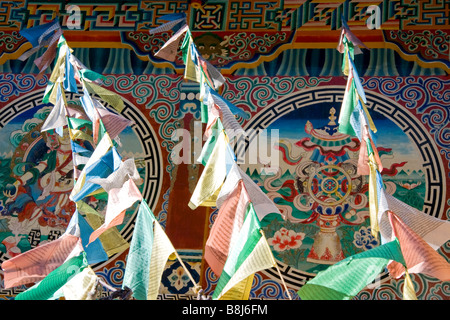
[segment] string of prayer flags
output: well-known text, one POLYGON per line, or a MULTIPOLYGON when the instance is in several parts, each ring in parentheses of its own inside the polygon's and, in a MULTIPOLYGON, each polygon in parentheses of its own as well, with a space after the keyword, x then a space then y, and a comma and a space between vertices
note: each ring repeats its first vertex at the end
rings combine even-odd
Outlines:
POLYGON ((1 266, 4 276, 4 288, 8 288, 39 281, 46 277, 49 273, 61 265, 79 244, 79 238, 70 234, 66 234, 53 241, 43 244, 24 252, 19 255, 7 260, 3 262, 1 266))
POLYGON ((220 276, 212 297, 215 300, 220 300, 225 297, 227 292, 234 287, 239 286, 241 289, 239 299, 248 299, 249 289, 245 291, 246 297, 243 292, 249 285, 241 282, 246 279, 248 281, 253 279, 251 276, 256 272, 276 266, 275 260, 265 237, 261 232, 261 228, 259 220, 255 212, 252 203, 247 208, 246 216, 237 240, 231 249, 220 276))
POLYGON ((391 260, 404 264, 404 262, 398 241, 394 240, 369 250, 353 255, 330 266, 326 270, 321 271, 298 290, 298 294, 302 300, 349 300, 356 296, 360 291, 377 277, 391 260))
POLYGON ((57 268, 51 272, 43 279, 25 291, 18 294, 15 298, 15 300, 47 300, 60 298, 61 294, 59 291, 71 278, 80 273, 83 269, 87 267, 88 264, 84 252, 79 255, 70 258, 57 268))
MULTIPOLYGON (((403 256, 405 261, 405 265, 409 273, 422 273, 442 281, 450 281, 450 265, 443 256, 442 256, 425 242, 424 240, 408 227, 395 213, 388 211, 389 219, 391 223, 393 231, 393 235, 398 239, 403 256)), ((388 265, 389 274, 394 278, 400 278, 405 272, 403 265, 399 265, 395 260, 388 265)))
POLYGON ((123 283, 122 288, 129 287, 133 293, 133 297, 139 300, 156 300, 158 293, 164 267, 168 259, 172 259, 176 251, 172 244, 152 212, 145 200, 143 200, 140 205, 137 215, 129 252, 128 254, 123 283))

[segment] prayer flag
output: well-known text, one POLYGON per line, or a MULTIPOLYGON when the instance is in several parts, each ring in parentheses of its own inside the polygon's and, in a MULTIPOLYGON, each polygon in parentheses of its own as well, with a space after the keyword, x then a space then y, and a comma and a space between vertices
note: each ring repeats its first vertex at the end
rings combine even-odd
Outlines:
POLYGON ((417 300, 417 297, 414 289, 414 285, 410 276, 406 269, 405 271, 405 278, 403 286, 403 300, 417 300))
POLYGON ((45 243, 3 262, 1 266, 4 273, 4 288, 8 288, 30 283, 41 280, 62 264, 77 246, 79 242, 79 238, 70 234, 66 234, 53 241, 45 243))
POLYGON ((266 215, 273 213, 280 214, 283 218, 285 218, 274 203, 261 189, 236 163, 234 163, 230 170, 227 176, 226 184, 221 189, 216 202, 219 209, 223 202, 228 196, 233 189, 232 185, 237 186, 240 179, 244 182, 245 189, 248 194, 259 220, 262 221, 266 215))
POLYGON ((15 298, 15 300, 46 300, 58 298, 58 290, 64 286, 69 280, 88 266, 88 264, 84 253, 69 259, 57 268, 51 272, 41 281, 25 291, 18 294, 15 298))
POLYGON ((89 265, 80 272, 72 277, 59 291, 61 296, 62 296, 67 300, 94 300, 97 289, 98 281, 98 277, 89 265))
POLYGON ((86 253, 86 258, 89 264, 93 264, 105 261, 109 258, 105 251, 99 239, 97 239, 92 243, 88 247, 89 238, 93 231, 93 229, 84 218, 77 210, 73 214, 65 233, 68 233, 75 236, 80 237, 83 249, 86 253))
POLYGON ((125 215, 125 211, 133 205, 137 201, 142 200, 142 196, 139 190, 135 184, 132 179, 128 179, 120 188, 113 188, 109 190, 108 195, 108 201, 106 211, 104 224, 92 232, 89 238, 89 243, 92 243, 101 234, 106 230, 112 227, 122 224, 125 215))
POLYGON ((178 30, 159 50, 155 53, 155 57, 156 57, 170 61, 175 61, 176 57, 178 53, 178 48, 182 37, 186 32, 188 29, 188 25, 185 24, 185 25, 178 30))
POLYGON ((41 132, 59 128, 64 126, 68 124, 67 123, 65 107, 64 101, 61 94, 61 90, 60 86, 58 86, 57 91, 57 100, 56 104, 52 109, 49 115, 48 115, 41 128, 41 132))
POLYGON ((115 171, 105 178, 93 178, 88 180, 89 182, 100 185, 108 194, 111 190, 115 188, 121 188, 128 179, 132 179, 134 183, 139 184, 142 182, 139 173, 136 168, 135 161, 133 158, 129 158, 122 162, 121 162, 119 166, 115 171))
MULTIPOLYGON (((79 193, 80 193, 85 184, 86 180, 86 172, 89 167, 95 164, 103 157, 104 157, 113 146, 113 144, 107 133, 106 133, 100 142, 97 146, 80 174, 79 178, 76 182, 69 198, 74 201, 74 197, 79 193)), ((75 200, 76 203, 79 200, 75 200)))
POLYGON ((379 218, 380 232, 381 236, 384 241, 389 241, 393 238, 392 227, 387 214, 388 209, 401 219, 402 223, 404 224, 431 246, 434 250, 438 249, 450 239, 450 221, 436 218, 404 203, 388 193, 383 189, 378 191, 382 200, 379 205, 379 218))
POLYGON ((234 245, 231 249, 213 294, 213 299, 217 300, 222 298, 228 291, 258 271, 274 267, 276 264, 269 246, 265 237, 261 232, 261 227, 257 216, 251 203, 247 208, 246 216, 238 237, 234 245))
POLYGON ((224 181, 224 180, 234 161, 234 156, 229 146, 224 132, 220 132, 216 143, 209 159, 200 177, 189 202, 189 207, 193 210, 200 206, 215 206, 216 195, 224 181))
POLYGON ((369 165, 370 169, 369 178, 369 209, 370 219, 371 233, 376 239, 379 231, 378 219, 377 214, 378 216, 378 196, 377 189, 378 191, 377 184, 377 170, 373 155, 369 155, 369 165))
POLYGON ((172 30, 176 25, 181 24, 186 22, 186 17, 185 13, 174 13, 176 14, 171 14, 163 16, 158 19, 159 20, 168 21, 155 28, 149 30, 149 33, 152 34, 158 33, 166 31, 172 30))
MULTIPOLYGON (((100 233, 99 239, 108 257, 109 257, 117 253, 121 253, 129 248, 129 244, 122 236, 116 227, 113 227, 106 230, 101 234, 100 233)), ((103 224, 105 220, 104 216, 99 213, 93 208, 88 204, 82 201, 76 203, 78 211, 84 216, 86 220, 93 230, 97 229, 103 224)))
MULTIPOLYGON (((205 246, 205 259, 213 271, 218 276, 220 276, 231 247, 232 248, 236 241, 245 218, 247 207, 250 201, 249 197, 246 191, 242 180, 240 180, 233 190, 221 205, 218 212, 217 217, 212 227, 205 246)), ((227 187, 227 180, 222 187, 227 187)))
MULTIPOLYGON (((450 281, 450 265, 443 256, 442 256, 425 242, 425 241, 406 225, 395 213, 388 211, 389 219, 391 223, 393 231, 393 235, 398 239, 408 273, 422 273, 442 281, 450 281)), ((401 277, 405 273, 405 268, 394 260, 393 262, 388 265, 388 269, 392 277, 397 278, 401 277)))
POLYGON ((221 119, 217 119, 214 123, 209 130, 210 130, 210 134, 202 148, 201 154, 197 160, 197 161, 203 163, 201 164, 206 165, 213 151, 216 144, 217 140, 224 129, 220 120, 221 119))
POLYGON ((154 216, 151 210, 144 199, 141 204, 137 215, 129 252, 128 254, 123 283, 123 288, 128 287, 133 291, 133 296, 139 300, 155 300, 157 297, 164 267, 168 260, 175 250, 169 239, 154 216))
POLYGON ((356 136, 356 134, 350 122, 350 119, 355 107, 357 101, 355 83, 354 85, 353 76, 351 72, 348 77, 347 83, 342 103, 338 121, 339 123, 338 131, 345 134, 356 136))
POLYGON ((109 90, 98 85, 93 82, 87 81, 83 81, 83 83, 89 93, 98 95, 102 100, 106 102, 110 105, 118 112, 122 112, 125 107, 124 103, 121 97, 116 93, 109 90))
MULTIPOLYGON (((116 148, 112 147, 108 152, 95 162, 91 164, 87 163, 83 169, 84 173, 83 185, 82 185, 77 193, 73 194, 71 199, 76 202, 93 193, 101 189, 101 186, 97 184, 92 182, 91 180, 95 181, 94 178, 107 178, 111 174, 118 169, 121 163, 121 157, 116 148)), ((91 160, 95 153, 96 149, 93 154, 89 160, 91 160)), ((76 186, 81 179, 79 179, 75 185, 76 186)))
POLYGON ((182 58, 185 65, 185 69, 184 78, 196 82, 201 82, 201 77, 199 67, 194 61, 197 61, 196 53, 194 49, 195 49, 195 45, 192 38, 191 34, 189 30, 187 30, 185 37, 181 45, 182 58))
POLYGON ((298 292, 299 295, 302 300, 350 300, 361 291, 364 287, 375 279, 383 270, 390 260, 394 260, 403 263, 403 259, 398 241, 395 240, 388 243, 346 258, 320 272, 312 279, 302 286, 298 292))
POLYGON ((363 52, 360 50, 360 46, 364 48, 369 49, 365 44, 356 37, 350 29, 348 25, 343 18, 342 21, 341 33, 339 43, 337 49, 340 53, 344 53, 344 36, 350 41, 355 50, 355 54, 359 54, 363 52))

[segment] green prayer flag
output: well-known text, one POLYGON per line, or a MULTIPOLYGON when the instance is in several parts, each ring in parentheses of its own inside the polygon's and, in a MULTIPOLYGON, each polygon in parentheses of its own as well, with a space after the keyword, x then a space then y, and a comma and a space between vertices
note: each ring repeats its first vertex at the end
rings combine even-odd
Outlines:
POLYGON ((212 133, 208 138, 203 147, 200 155, 198 159, 196 159, 204 165, 206 165, 212 153, 217 141, 220 134, 224 129, 219 117, 216 122, 212 127, 212 133))
POLYGON ((145 200, 143 200, 140 205, 136 220, 127 260, 123 283, 123 288, 127 287, 131 289, 135 298, 139 300, 147 300, 148 289, 149 285, 150 265, 153 243, 154 238, 153 229, 153 223, 156 220, 151 210, 148 206, 145 200))
POLYGON ((339 119, 339 124, 338 131, 345 134, 356 136, 356 134, 351 123, 351 117, 354 110, 358 102, 358 98, 356 92, 356 88, 353 79, 349 79, 351 82, 347 92, 345 92, 340 112, 339 119))
POLYGON ((44 300, 55 299, 54 295, 73 277, 84 269, 88 264, 85 252, 79 255, 71 258, 50 273, 41 281, 25 291, 20 293, 16 296, 15 300, 44 300))
POLYGON ((311 280, 301 287, 298 293, 302 300, 349 300, 361 291, 364 287, 375 279, 382 271, 391 259, 404 264, 404 260, 400 248, 399 241, 396 239, 388 243, 355 255, 349 257, 331 266, 325 270, 320 272, 311 280))
POLYGON ((213 295, 213 299, 219 299, 227 293, 231 289, 237 285, 243 280, 258 271, 273 267, 275 263, 272 253, 266 239, 261 232, 261 228, 260 223, 255 211, 252 203, 250 203, 247 208, 246 216, 238 237, 233 247, 231 248, 213 295))

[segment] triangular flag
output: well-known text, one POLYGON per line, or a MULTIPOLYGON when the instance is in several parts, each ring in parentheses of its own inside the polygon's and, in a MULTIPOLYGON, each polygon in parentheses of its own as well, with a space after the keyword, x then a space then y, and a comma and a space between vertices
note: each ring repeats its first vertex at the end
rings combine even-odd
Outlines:
POLYGON ((418 300, 414 289, 414 284, 408 272, 406 270, 405 273, 405 278, 403 286, 403 300, 418 300))
POLYGON ((201 77, 199 67, 195 64, 194 59, 196 62, 197 58, 195 55, 195 50, 193 53, 193 49, 195 49, 195 45, 192 38, 191 34, 189 30, 187 30, 185 37, 181 45, 182 58, 185 65, 184 79, 190 80, 196 82, 201 82, 201 77))
POLYGON ((83 81, 83 83, 89 93, 98 95, 102 100, 106 102, 113 107, 116 111, 120 113, 124 110, 125 106, 125 105, 122 99, 118 94, 89 81, 83 81))
POLYGON ((136 184, 139 184, 143 181, 140 177, 139 173, 136 168, 135 161, 133 158, 129 158, 122 162, 121 162, 119 166, 115 171, 105 178, 92 178, 87 181, 99 185, 108 193, 111 189, 118 188, 122 187, 127 180, 131 178, 136 184))
POLYGON ((186 14, 184 13, 178 13, 174 14, 171 14, 163 16, 158 19, 159 20, 168 21, 155 28, 149 30, 150 35, 151 34, 160 33, 166 31, 172 30, 176 25, 180 24, 184 24, 186 21, 186 14))
POLYGON ((210 129, 210 133, 205 143, 202 148, 199 158, 196 160, 204 165, 206 165, 213 151, 216 144, 218 138, 223 131, 224 129, 220 120, 221 119, 217 119, 211 127, 210 129))
MULTIPOLYGON (((114 113, 103 107, 102 108, 98 107, 97 110, 101 120, 104 126, 104 128, 108 133, 111 139, 115 139, 123 130, 130 126, 134 124, 133 120, 126 119, 126 118, 118 114, 114 113)), ((95 105, 100 104, 96 99, 93 99, 95 105)))
POLYGON ((48 115, 41 128, 41 132, 59 128, 64 126, 67 125, 66 113, 65 108, 64 101, 61 94, 61 89, 59 86, 57 89, 57 96, 58 96, 56 105, 53 107, 49 115, 48 115))
POLYGON ((345 21, 344 19, 341 19, 342 23, 340 40, 337 49, 340 53, 344 53, 344 36, 351 42, 356 54, 358 54, 362 53, 362 52, 359 47, 363 47, 364 48, 369 49, 366 45, 355 36, 351 31, 348 25, 345 21))
POLYGON ((231 249, 213 294, 213 299, 220 299, 231 289, 256 272, 273 267, 276 265, 273 255, 265 237, 261 232, 261 226, 251 203, 248 208, 246 217, 241 229, 238 239, 231 249))
MULTIPOLYGON (((285 216, 282 214, 274 203, 261 189, 236 163, 234 163, 227 177, 227 181, 232 180, 229 185, 237 184, 239 180, 243 181, 245 188, 250 198, 255 211, 257 215, 259 220, 262 221, 266 215, 273 213, 281 215, 284 220, 285 216)), ((216 203, 219 208, 222 204, 223 200, 232 189, 228 188, 222 188, 219 194, 216 203)))
POLYGON ((329 267, 325 270, 319 272, 316 276, 301 287, 298 293, 302 300, 350 300, 359 293, 362 289, 376 278, 383 270, 390 260, 403 261, 403 259, 398 242, 399 241, 395 240, 388 243, 349 257, 329 267))
POLYGON ((350 71, 348 78, 346 87, 342 103, 338 121, 339 123, 338 131, 345 134, 356 136, 356 134, 350 121, 351 117, 357 102, 355 83, 353 80, 353 76, 350 71))

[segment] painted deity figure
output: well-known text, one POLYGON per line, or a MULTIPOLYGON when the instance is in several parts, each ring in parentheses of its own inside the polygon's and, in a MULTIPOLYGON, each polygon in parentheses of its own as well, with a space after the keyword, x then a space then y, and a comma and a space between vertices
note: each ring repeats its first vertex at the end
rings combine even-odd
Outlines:
POLYGON ((16 181, 4 188, 3 193, 7 198, 5 205, 8 213, 1 218, 9 220, 9 228, 13 235, 5 238, 2 243, 10 255, 20 254, 28 246, 33 247, 44 241, 56 238, 65 231, 76 205, 68 198, 73 187, 74 173, 70 137, 66 128, 62 137, 55 133, 39 132, 41 126, 39 125, 23 138, 11 161, 11 168, 16 181), (13 158, 23 160, 19 162, 13 158))

